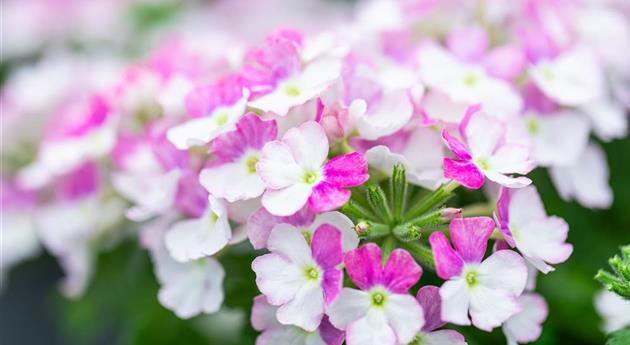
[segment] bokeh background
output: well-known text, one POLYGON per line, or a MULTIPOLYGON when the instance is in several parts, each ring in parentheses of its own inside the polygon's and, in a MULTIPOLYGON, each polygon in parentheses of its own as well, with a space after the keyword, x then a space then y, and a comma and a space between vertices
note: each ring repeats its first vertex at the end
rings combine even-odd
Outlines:
MULTIPOLYGON (((130 240, 106 251, 99 256, 95 275, 83 299, 71 302, 58 294, 57 285, 62 273, 55 260, 45 254, 14 267, 0 294, 0 344, 188 344, 253 344, 256 334, 250 326, 247 312, 257 291, 252 270, 241 262, 250 262, 254 256, 246 243, 236 247, 220 259, 228 273, 225 282, 226 297, 222 312, 183 321, 159 304, 156 297, 158 287, 147 252, 139 249, 137 243, 130 240)), ((45 53, 61 46, 79 55, 99 51, 113 52, 130 60, 141 56, 167 31, 184 26, 194 31, 194 23, 209 23, 213 25, 227 25, 255 41, 265 32, 279 26, 294 26, 308 30, 311 23, 302 14, 310 11, 309 18, 342 18, 349 13, 352 0, 267 1, 260 11, 251 8, 256 1, 204 1, 146 0, 126 1, 114 0, 58 1, 77 11, 58 11, 56 21, 37 23, 38 16, 46 17, 35 4, 41 0, 2 0, 2 62, 0 66, 0 83, 4 84, 9 76, 17 67, 34 62, 45 53), (249 19, 238 15, 242 5, 258 15, 255 26, 249 19), (271 21, 269 15, 269 6, 276 12, 271 21)), ((545 170, 539 169, 531 174, 549 213, 563 217, 570 225, 569 240, 574 246, 574 253, 569 260, 543 279, 538 279, 538 290, 549 302, 550 314, 541 337, 535 344, 599 345, 604 343, 605 336, 600 329, 601 321, 593 306, 594 294, 601 288, 592 278, 621 244, 630 243, 630 138, 603 144, 610 167, 610 183, 614 192, 614 204, 609 210, 588 210, 574 202, 566 202, 560 199, 545 170)), ((505 344, 500 328, 491 334, 462 328, 469 344, 505 344)))

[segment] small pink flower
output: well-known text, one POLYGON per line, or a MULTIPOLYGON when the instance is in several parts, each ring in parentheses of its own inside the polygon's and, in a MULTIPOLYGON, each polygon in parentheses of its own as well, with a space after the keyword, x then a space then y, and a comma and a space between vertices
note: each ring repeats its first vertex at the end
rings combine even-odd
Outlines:
POLYGON ((268 241, 268 246, 271 253, 256 258, 252 264, 252 268, 256 274, 256 282, 260 290, 267 298, 270 304, 280 306, 277 311, 277 318, 280 323, 288 325, 296 325, 311 333, 318 328, 324 315, 324 308, 336 298, 342 288, 343 272, 336 267, 342 262, 342 251, 341 232, 336 228, 327 224, 323 224, 313 233, 312 240, 305 237, 301 233, 288 228, 276 228, 271 234, 268 241))
POLYGON ((256 165, 260 158, 260 152, 263 146, 269 141, 276 139, 277 133, 277 126, 275 121, 263 121, 256 115, 251 113, 242 117, 236 125, 236 129, 220 136, 213 141, 210 151, 214 158, 208 167, 202 170, 199 178, 202 185, 214 196, 225 199, 229 202, 250 199, 260 196, 264 191, 264 183, 256 171, 256 165))
POLYGON ((477 217, 475 218, 454 219, 450 225, 451 239, 456 249, 452 248, 446 236, 440 232, 433 233, 429 240, 433 250, 437 273, 440 278, 447 280, 440 289, 440 295, 443 303, 441 317, 445 321, 461 325, 471 325, 470 314, 473 325, 482 330, 490 331, 521 310, 517 298, 524 290, 527 278, 527 268, 522 258, 511 250, 499 250, 482 262, 488 241, 496 223, 489 217, 477 217))
POLYGON ((491 180, 507 187, 518 188, 531 184, 531 180, 525 177, 513 177, 506 175, 511 173, 526 174, 535 166, 529 157, 530 153, 527 146, 505 143, 506 130, 503 123, 480 111, 479 105, 469 107, 459 126, 459 131, 466 144, 451 135, 444 129, 442 135, 446 144, 455 155, 456 159, 444 158, 444 176, 455 180, 468 188, 477 189, 483 186, 486 177, 491 180))
POLYGON ((522 189, 502 189, 497 204, 497 216, 500 229, 509 245, 517 248, 530 263, 543 273, 547 273, 555 269, 547 263, 557 264, 566 261, 573 251, 573 246, 565 243, 568 231, 568 224, 561 218, 554 216, 548 217, 536 188, 531 185, 522 189))
POLYGON ((311 121, 303 124, 286 132, 282 139, 267 143, 263 148, 260 160, 256 166, 257 171, 265 184, 266 190, 262 198, 262 204, 272 215, 287 216, 296 212, 304 206, 307 202, 313 211, 318 212, 330 211, 344 204, 349 199, 351 192, 343 188, 358 186, 368 179, 366 159, 360 154, 354 153, 337 156, 324 164, 328 154, 329 147, 325 132, 319 124, 311 121))
POLYGON ((362 290, 347 288, 343 289, 336 300, 331 304, 327 311, 331 322, 335 327, 346 331, 346 342, 350 345, 391 345, 411 342, 424 324, 423 312, 419 303, 407 292, 420 278, 422 274, 422 269, 405 250, 397 249, 393 250, 384 268, 382 261, 381 250, 376 244, 368 243, 357 249, 347 253, 344 260, 347 272, 354 284, 362 290))

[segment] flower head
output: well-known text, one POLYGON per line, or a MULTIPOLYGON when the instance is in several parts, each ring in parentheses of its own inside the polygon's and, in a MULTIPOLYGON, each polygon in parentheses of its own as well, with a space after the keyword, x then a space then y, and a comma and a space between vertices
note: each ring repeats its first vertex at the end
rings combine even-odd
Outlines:
POLYGON ((491 180, 502 185, 513 188, 524 187, 532 182, 527 177, 514 177, 507 175, 513 173, 526 174, 534 167, 533 163, 529 158, 529 148, 525 146, 507 143, 505 141, 505 128, 502 122, 480 111, 480 106, 470 106, 459 127, 459 131, 466 144, 453 136, 443 129, 442 135, 446 144, 455 155, 456 159, 444 158, 444 176, 455 180, 468 188, 477 189, 483 185, 486 177, 491 180))
POLYGON ((255 166, 266 187, 262 200, 263 206, 272 214, 280 216, 288 216, 298 211, 307 203, 316 212, 330 211, 344 204, 350 198, 350 191, 343 188, 358 186, 367 180, 367 162, 361 154, 355 153, 337 156, 324 164, 328 153, 328 141, 322 127, 315 122, 306 122, 298 127, 288 130, 281 140, 272 141, 266 144, 263 148, 260 160, 255 166))
POLYGON ((440 278, 447 280, 440 289, 442 300, 442 320, 462 325, 470 325, 469 313, 473 324, 480 329, 489 331, 498 326, 521 309, 517 299, 524 289, 527 278, 527 268, 522 258, 511 250, 499 250, 483 261, 487 244, 495 224, 491 218, 485 217, 454 219, 450 225, 451 240, 455 246, 454 250, 445 235, 439 232, 433 233, 429 239, 434 254, 437 273, 440 278))
POLYGON ((325 305, 330 304, 337 296, 341 289, 343 273, 337 266, 342 262, 342 251, 341 232, 332 225, 324 224, 316 229, 310 241, 301 233, 292 229, 284 227, 276 227, 269 236, 268 247, 271 253, 256 258, 252 264, 252 268, 256 274, 256 283, 271 305, 280 306, 277 311, 278 321, 283 324, 299 326, 307 331, 312 332, 318 328, 324 315, 325 305))
POLYGON ((412 296, 407 294, 408 289, 418 281, 422 274, 422 269, 404 249, 394 249, 383 268, 381 249, 375 244, 368 243, 346 254, 344 261, 348 273, 353 283, 362 290, 344 288, 336 299, 327 310, 331 323, 336 327, 346 331, 346 340, 349 345, 360 345, 377 344, 381 345, 405 343, 409 343, 420 330, 424 323, 423 312, 419 304, 412 296))

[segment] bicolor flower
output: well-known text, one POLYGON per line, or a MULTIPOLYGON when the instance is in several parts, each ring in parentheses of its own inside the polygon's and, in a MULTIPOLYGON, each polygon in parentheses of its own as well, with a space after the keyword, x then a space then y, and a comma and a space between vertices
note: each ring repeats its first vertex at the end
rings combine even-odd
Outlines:
POLYGON ((339 58, 330 56, 321 57, 307 63, 303 63, 300 56, 302 48, 302 37, 300 33, 290 30, 281 30, 267 37, 265 49, 254 50, 249 53, 249 63, 244 68, 241 74, 245 84, 252 91, 254 98, 249 102, 249 106, 268 112, 283 116, 293 107, 301 105, 322 93, 340 76, 342 64, 339 58))
POLYGON ((548 264, 556 264, 566 261, 573 251, 573 245, 565 243, 568 231, 568 224, 561 218, 555 216, 547 217, 542 201, 535 187, 529 186, 521 189, 512 189, 502 188, 497 203, 497 217, 499 228, 508 244, 512 247, 516 247, 528 262, 545 274, 555 269, 548 264))
POLYGON ((186 97, 186 108, 189 115, 194 118, 173 127, 167 133, 168 139, 179 149, 187 149, 194 146, 205 145, 222 133, 233 130, 240 117, 245 113, 249 91, 241 85, 237 77, 231 76, 223 79, 214 84, 194 88, 186 97))
POLYGON ((455 246, 454 250, 446 236, 440 232, 433 233, 429 240, 434 253, 437 275, 441 278, 447 280, 440 289, 440 295, 442 299, 442 308, 441 317, 445 321, 461 325, 472 325, 489 332, 522 309, 516 298, 524 291, 527 278, 527 270, 524 260, 515 252, 508 250, 499 250, 483 261, 488 241, 496 223, 491 218, 485 217, 453 219, 450 225, 451 240, 455 246))
POLYGON ((529 157, 530 153, 528 146, 506 143, 505 138, 506 130, 503 123, 480 111, 480 106, 476 105, 468 108, 465 116, 459 126, 459 131, 466 144, 453 136, 443 129, 442 135, 446 144, 455 155, 456 159, 444 158, 444 176, 455 180, 467 188, 478 189, 484 184, 485 178, 510 188, 519 188, 530 184, 531 180, 526 177, 514 177, 507 175, 512 173, 525 174, 530 172, 534 166, 529 157))
POLYGON ((346 266, 346 271, 355 285, 361 289, 344 288, 336 299, 330 306, 327 311, 331 322, 335 327, 346 331, 346 341, 348 345, 392 345, 411 342, 424 324, 423 312, 419 302, 406 292, 420 279, 423 270, 414 260, 409 253, 401 249, 395 249, 390 255, 384 268, 383 266, 381 250, 376 244, 368 243, 346 254, 344 261, 346 266))
MULTIPOLYGON (((209 195, 205 203, 199 203, 199 201, 194 201, 199 205, 195 205, 185 200, 192 200, 187 198, 180 198, 178 209, 189 213, 193 218, 186 219, 175 222, 170 228, 165 237, 165 245, 172 257, 179 262, 185 262, 198 259, 215 254, 228 244, 232 236, 231 228, 229 223, 227 211, 224 202, 211 195, 209 195)), ((194 200, 199 200, 196 196, 194 200)))
POLYGON ((256 171, 256 165, 260 159, 260 151, 267 142, 277 139, 277 126, 275 121, 263 121, 256 114, 250 113, 241 118, 236 125, 236 129, 220 136, 212 141, 210 152, 214 158, 207 167, 200 172, 200 182, 209 193, 219 198, 223 198, 230 202, 255 198, 261 195, 265 188, 264 183, 256 171))
POLYGON ((348 201, 351 192, 343 188, 358 186, 368 180, 367 169, 367 162, 361 154, 355 153, 337 156, 324 164, 329 150, 327 137, 322 127, 315 122, 310 121, 303 124, 286 132, 282 139, 267 143, 263 148, 260 160, 255 166, 266 187, 262 200, 263 205, 272 215, 285 216, 295 213, 307 203, 314 212, 321 212, 333 210, 348 201))
POLYGON ((414 339, 409 345, 465 345, 467 344, 464 338, 459 332, 452 330, 436 330, 446 324, 441 318, 442 303, 438 287, 428 285, 419 289, 416 297, 424 312, 425 323, 420 332, 416 335, 414 339))
POLYGON ((275 216, 269 213, 266 209, 261 207, 251 215, 247 221, 247 231, 249 239, 255 249, 267 248, 267 241, 273 229, 280 228, 287 228, 297 232, 301 232, 306 238, 312 238, 314 232, 320 225, 325 224, 331 225, 341 231, 342 243, 342 249, 344 253, 357 247, 359 242, 358 234, 354 230, 354 225, 350 219, 342 213, 335 211, 322 213, 315 215, 309 207, 305 207, 294 214, 290 216, 275 216))
POLYGON ((535 293, 526 293, 518 297, 522 310, 508 319, 502 326, 503 331, 508 341, 508 345, 514 345, 536 341, 540 336, 542 332, 542 323, 546 320, 548 313, 548 307, 543 297, 535 293))
POLYGON ((336 267, 342 262, 342 251, 341 232, 332 225, 325 224, 318 227, 310 240, 299 232, 289 228, 275 228, 268 239, 268 247, 271 253, 256 258, 252 264, 252 268, 256 274, 256 283, 261 292, 266 296, 269 303, 279 307, 276 314, 279 322, 286 325, 293 325, 298 326, 309 332, 315 331, 319 326, 324 315, 325 306, 330 304, 338 295, 342 287, 343 271, 336 267))
POLYGON ((276 317, 278 307, 268 303, 264 295, 255 296, 251 316, 251 321, 253 328, 261 333, 256 340, 256 345, 273 345, 282 344, 305 345, 341 345, 344 340, 344 333, 331 325, 327 316, 324 316, 318 328, 312 332, 308 332, 296 326, 280 324, 276 317))

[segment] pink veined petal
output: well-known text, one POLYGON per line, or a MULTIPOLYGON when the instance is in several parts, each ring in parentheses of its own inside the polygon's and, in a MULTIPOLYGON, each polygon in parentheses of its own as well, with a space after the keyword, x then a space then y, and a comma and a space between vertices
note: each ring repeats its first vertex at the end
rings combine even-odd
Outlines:
POLYGON ((212 154, 224 161, 234 161, 241 157, 247 148, 261 149, 265 143, 276 139, 277 133, 277 125, 275 120, 269 121, 264 121, 257 115, 253 113, 248 113, 239 119, 235 130, 226 133, 213 140, 211 148, 212 154))
POLYGON ((433 252, 437 274, 441 279, 450 279, 451 277, 459 275, 462 270, 464 263, 462 259, 459 255, 451 246, 448 240, 444 234, 440 232, 434 232, 429 239, 433 252))
POLYGON ((443 162, 444 168, 444 177, 453 179, 462 184, 464 187, 472 189, 478 189, 482 187, 484 183, 484 176, 478 168, 471 162, 466 162, 448 158, 444 158, 443 162))
POLYGON ((449 227, 452 241, 457 251, 463 260, 468 263, 480 263, 484 256, 487 247, 487 243, 494 229, 495 225, 494 220, 488 217, 474 217, 470 218, 457 218, 452 220, 449 227))
POLYGON ((442 303, 438 287, 429 285, 419 288, 416 298, 423 309, 425 323, 421 330, 424 332, 430 332, 447 324, 441 319, 441 309, 442 303))
POLYGON ((464 144, 456 138, 452 136, 444 129, 442 132, 442 137, 444 141, 450 150, 461 160, 468 161, 472 159, 471 155, 468 149, 465 144, 464 144))
POLYGON ((317 213, 331 211, 336 209, 344 204, 350 199, 351 192, 343 189, 324 181, 321 182, 312 189, 312 193, 308 199, 308 204, 313 211, 317 213))
POLYGON ((357 152, 353 152, 353 153, 337 156, 327 162, 324 167, 324 173, 325 181, 333 185, 344 187, 353 187, 363 184, 369 177, 367 172, 368 170, 368 166, 367 161, 363 155, 357 152))
POLYGON ((328 268, 324 270, 324 275, 322 283, 323 292, 326 305, 330 305, 337 297, 341 291, 343 282, 343 271, 339 269, 333 268, 328 268))
POLYGON ((341 263, 343 259, 342 249, 341 234, 340 230, 333 226, 328 224, 323 224, 316 229, 313 235, 311 245, 312 256, 320 266, 325 269, 334 267, 341 263))
POLYGON ((324 342, 328 345, 342 345, 345 338, 345 333, 338 329, 333 326, 326 315, 325 315, 320 324, 319 331, 320 336, 324 342))
POLYGON ((347 272, 352 281, 362 290, 366 290, 382 281, 383 272, 381 250, 375 243, 368 243, 346 254, 344 260, 347 272))
POLYGON ((422 274, 422 269, 415 261, 407 251, 403 249, 394 249, 390 255, 383 271, 383 283, 389 290, 395 293, 407 293, 408 289, 412 287, 420 278, 422 274))

